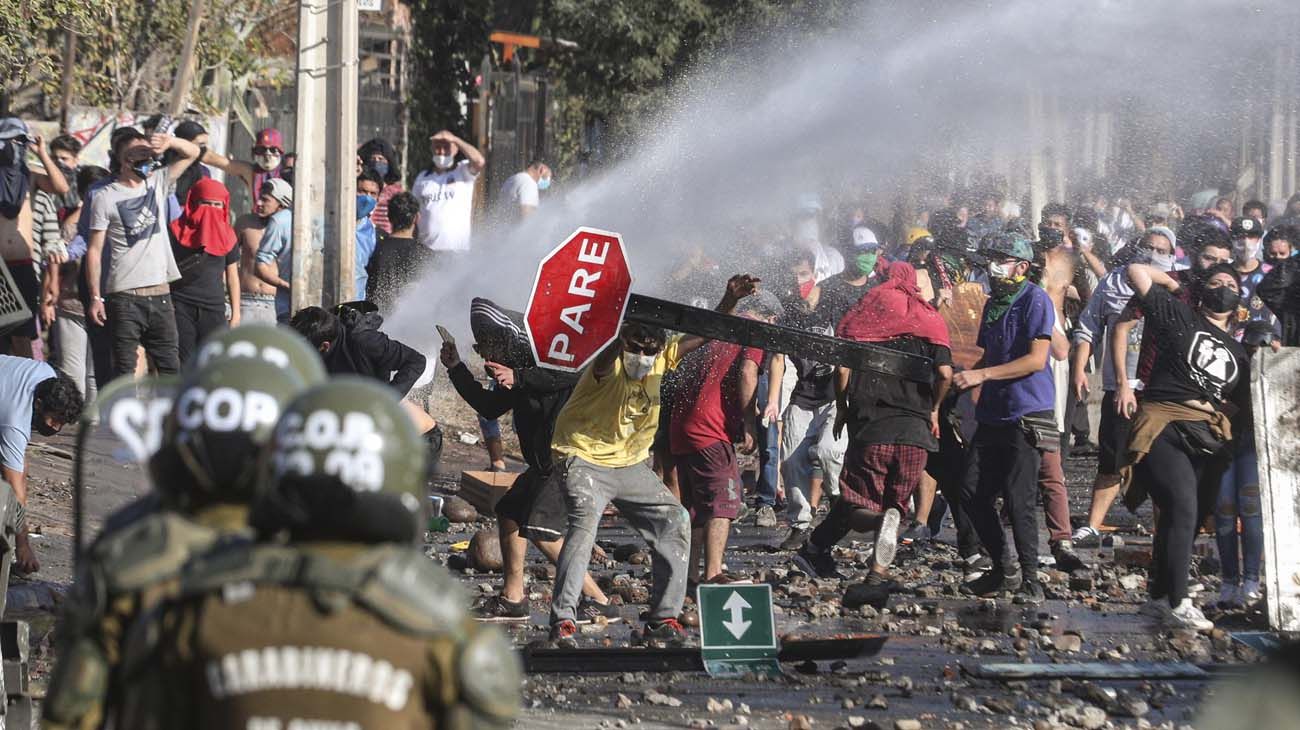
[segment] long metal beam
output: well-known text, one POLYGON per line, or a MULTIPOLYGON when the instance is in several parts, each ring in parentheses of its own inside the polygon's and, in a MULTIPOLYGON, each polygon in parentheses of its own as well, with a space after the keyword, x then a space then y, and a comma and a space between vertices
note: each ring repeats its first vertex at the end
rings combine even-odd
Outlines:
POLYGON ((896 351, 882 346, 842 339, 740 317, 637 294, 630 294, 625 320, 667 328, 671 330, 842 366, 861 371, 869 371, 930 384, 934 378, 933 361, 927 357, 896 351))
MULTIPOLYGON (((647 648, 623 647, 600 647, 569 649, 534 647, 529 646, 521 651, 526 673, 562 673, 580 671, 586 673, 636 671, 649 672, 686 671, 704 671, 704 666, 699 647, 647 648)), ((882 634, 863 634, 831 639, 782 641, 778 659, 782 662, 823 661, 874 656, 880 653, 888 637, 882 634)))

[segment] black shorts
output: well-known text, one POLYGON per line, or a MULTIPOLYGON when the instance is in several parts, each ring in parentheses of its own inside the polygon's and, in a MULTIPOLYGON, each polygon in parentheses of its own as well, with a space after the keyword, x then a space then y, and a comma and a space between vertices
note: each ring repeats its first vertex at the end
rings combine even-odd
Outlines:
POLYGON ((1115 406, 1115 391, 1106 391, 1101 402, 1101 412, 1099 426, 1098 474, 1113 475, 1119 472, 1120 464, 1127 449, 1133 421, 1116 413, 1115 406))
POLYGON ((520 535, 530 540, 549 542, 563 538, 567 529, 567 511, 561 481, 552 476, 547 477, 530 468, 518 477, 510 489, 498 501, 494 510, 498 518, 509 519, 519 525, 520 535))
POLYGON ((41 285, 34 265, 31 260, 7 262, 5 263, 18 289, 20 295, 31 313, 31 317, 12 326, 5 334, 9 335, 34 339, 38 336, 36 324, 36 315, 39 311, 39 301, 41 285))

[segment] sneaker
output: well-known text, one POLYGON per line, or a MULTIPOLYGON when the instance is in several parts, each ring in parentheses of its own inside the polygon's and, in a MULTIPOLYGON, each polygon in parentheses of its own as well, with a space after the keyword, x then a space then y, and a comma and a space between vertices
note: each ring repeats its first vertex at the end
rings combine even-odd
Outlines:
POLYGON ((1088 455, 1092 455, 1097 454, 1099 450, 1099 446, 1088 439, 1084 438, 1075 440, 1071 449, 1071 454, 1088 455))
POLYGON ((837 571, 835 561, 829 551, 822 552, 817 550, 808 542, 794 554, 793 561, 798 568, 808 574, 820 578, 836 578, 841 579, 844 577, 837 571))
POLYGON ((993 563, 989 557, 979 553, 963 558, 963 576, 965 581, 969 582, 977 579, 984 575, 993 568, 993 563))
POLYGON ((527 622, 530 618, 530 605, 527 599, 517 602, 512 602, 498 595, 485 600, 475 611, 477 621, 488 623, 511 622, 527 622))
POLYGON ((1224 582, 1217 603, 1218 606, 1225 608, 1239 608, 1243 606, 1243 597, 1241 587, 1233 583, 1228 583, 1224 582))
POLYGON ((1205 591, 1205 585, 1189 577, 1187 589, 1188 596, 1195 598, 1205 591))
POLYGON ((875 545, 873 560, 876 565, 882 568, 888 568, 892 563, 896 555, 898 540, 898 530, 902 514, 896 508, 890 508, 885 511, 876 534, 875 545))
POLYGON ((1019 587, 1014 591, 1013 600, 1017 603, 1036 605, 1041 604, 1045 599, 1044 589, 1041 583, 1037 580, 1032 580, 1028 581, 1022 581, 1019 587))
POLYGON ((1193 604, 1191 598, 1184 598, 1177 607, 1173 608, 1166 617, 1165 626, 1171 628, 1192 629, 1198 631, 1208 631, 1214 628, 1214 624, 1193 604))
POLYGON ((868 578, 863 582, 848 586, 842 598, 842 605, 845 609, 854 610, 866 605, 870 605, 877 610, 882 610, 887 605, 890 595, 898 589, 899 585, 891 579, 873 572, 868 574, 868 578))
POLYGON ((1164 621, 1171 612, 1171 608, 1165 598, 1155 598, 1149 600, 1140 606, 1137 613, 1143 616, 1161 621, 1164 621))
POLYGON ((551 626, 549 637, 550 643, 556 648, 572 649, 577 648, 576 634, 578 630, 575 622, 568 620, 562 620, 555 623, 551 626))
POLYGON ((1098 546, 1101 542, 1102 535, 1099 530, 1087 525, 1078 528, 1071 537, 1071 543, 1080 547, 1093 547, 1098 546))
POLYGON ((1240 591, 1240 597, 1243 604, 1247 606, 1251 606, 1263 600, 1262 588, 1259 580, 1254 580, 1246 579, 1243 584, 1240 591))
POLYGON ((913 521, 905 532, 900 536, 899 541, 902 545, 922 544, 930 541, 933 537, 933 533, 929 526, 916 521, 913 521))
POLYGON ((772 528, 776 527, 778 523, 776 515, 772 506, 768 505, 761 505, 757 510, 755 520, 756 527, 763 528, 772 528))
POLYGON ((982 597, 994 597, 1003 593, 1018 591, 1022 585, 1022 579, 1019 573, 1009 575, 1000 570, 992 569, 978 578, 962 584, 961 589, 962 593, 982 597))
POLYGON ((685 644, 687 639, 686 630, 677 619, 673 618, 648 621, 645 625, 641 634, 642 642, 648 645, 653 644, 661 646, 681 646, 685 644))
POLYGON ((621 617, 620 607, 612 603, 601 604, 588 597, 584 596, 580 599, 577 611, 577 624, 590 624, 598 617, 602 617, 609 621, 618 621, 621 617))
POLYGON ((779 550, 786 551, 791 551, 801 549, 807 541, 810 535, 810 528, 806 527, 791 527, 790 532, 778 547, 779 550))
POLYGON ((1064 571, 1068 573, 1078 570, 1088 570, 1089 566, 1074 552, 1071 540, 1061 540, 1052 548, 1052 553, 1055 560, 1057 569, 1064 571))
POLYGON ((735 523, 740 523, 751 517, 755 512, 743 501, 741 501, 738 507, 737 514, 733 521, 735 523))

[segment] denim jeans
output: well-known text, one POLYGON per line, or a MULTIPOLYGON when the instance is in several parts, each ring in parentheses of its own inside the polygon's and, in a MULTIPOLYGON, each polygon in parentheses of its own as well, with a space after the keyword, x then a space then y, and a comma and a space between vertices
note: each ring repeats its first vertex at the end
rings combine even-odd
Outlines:
POLYGON ((1251 440, 1235 457, 1222 476, 1215 512, 1216 537, 1221 563, 1221 574, 1224 583, 1236 583, 1241 579, 1259 581, 1264 539, 1257 453, 1251 440), (1237 532, 1237 519, 1241 522, 1241 534, 1237 532), (1240 539, 1240 553, 1237 547, 1240 539))
POLYGON ((197 352, 198 344, 210 334, 227 326, 227 321, 224 306, 208 306, 179 301, 173 301, 178 337, 179 362, 185 363, 197 352))
POLYGON ((114 377, 134 374, 137 361, 137 346, 143 346, 148 357, 160 374, 173 374, 179 371, 178 338, 175 315, 169 294, 142 296, 124 293, 107 295, 105 306, 112 343, 111 352, 114 377))
MULTIPOLYGON (((778 424, 774 421, 765 428, 760 425, 757 431, 758 440, 759 468, 756 486, 755 507, 775 506, 777 493, 780 442, 778 424)), ((760 374, 757 389, 757 407, 761 413, 767 406, 768 374, 765 372, 760 374)))

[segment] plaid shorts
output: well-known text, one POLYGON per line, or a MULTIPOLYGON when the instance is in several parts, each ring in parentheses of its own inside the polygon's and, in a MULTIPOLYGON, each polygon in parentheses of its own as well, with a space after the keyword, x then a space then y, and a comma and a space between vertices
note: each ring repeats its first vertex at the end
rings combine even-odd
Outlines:
POLYGON ((862 444, 850 442, 840 477, 841 497, 850 504, 876 512, 883 512, 890 508, 898 509, 903 516, 908 515, 910 497, 919 484, 927 463, 928 453, 923 447, 897 444, 862 444))

